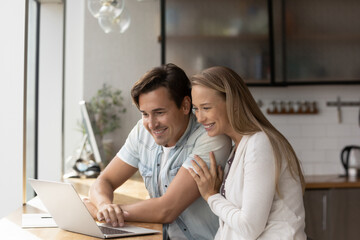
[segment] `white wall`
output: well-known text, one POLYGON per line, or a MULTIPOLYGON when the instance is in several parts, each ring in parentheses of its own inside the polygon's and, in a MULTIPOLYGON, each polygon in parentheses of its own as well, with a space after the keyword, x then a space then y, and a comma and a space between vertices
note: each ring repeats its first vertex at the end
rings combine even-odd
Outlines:
POLYGON ((0 16, 0 28, 2 32, 0 40, 0 82, 1 86, 0 103, 1 114, 0 127, 0 163, 1 167, 0 180, 1 201, 0 208, 0 218, 8 214, 22 205, 22 177, 23 133, 23 112, 24 70, 24 48, 25 10, 25 1, 21 0, 13 0, 11 1, 2 1, 1 9, 5 9, 0 16))
POLYGON ((130 90, 133 84, 147 71, 161 63, 160 54, 160 44, 157 39, 160 34, 160 0, 138 1, 126 0, 125 5, 131 17, 131 24, 128 30, 124 34, 116 33, 105 34, 98 24, 96 20, 86 8, 85 15, 85 37, 84 60, 84 99, 88 101, 105 82, 123 90, 123 95, 127 111, 122 120, 122 128, 114 133, 112 136, 115 142, 115 149, 120 148, 131 129, 140 117, 140 113, 132 104, 130 94, 130 90))
POLYGON ((66 30, 65 97, 65 159, 74 154, 81 141, 81 134, 79 134, 77 122, 81 121, 81 117, 78 103, 81 98, 88 100, 106 83, 120 89, 124 98, 124 104, 127 109, 127 113, 123 115, 121 123, 122 127, 106 138, 113 138, 116 151, 121 147, 131 129, 141 116, 136 107, 132 105, 130 90, 133 84, 147 71, 156 66, 160 66, 160 44, 157 39, 160 34, 160 0, 140 1, 126 0, 125 5, 131 17, 131 25, 125 33, 104 33, 98 24, 97 20, 90 14, 84 1, 67 1, 66 30))
POLYGON ((63 104, 62 102, 63 62, 63 4, 50 2, 41 3, 40 18, 40 25, 39 29, 40 33, 39 40, 40 44, 39 51, 39 90, 38 123, 38 178, 42 179, 59 181, 62 177, 62 110, 63 104))
POLYGON ((64 92, 64 112, 65 110, 64 119, 64 156, 66 165, 65 166, 64 172, 72 168, 73 163, 71 157, 79 146, 82 138, 82 133, 78 130, 79 128, 78 122, 81 121, 81 116, 78 102, 83 99, 84 71, 84 46, 85 42, 84 35, 84 25, 85 19, 84 15, 87 10, 85 0, 78 1, 66 1, 65 38, 65 60, 64 79, 65 83, 64 92))
POLYGON ((276 88, 252 87, 251 90, 255 99, 261 99, 265 104, 262 110, 275 127, 283 133, 286 138, 290 141, 302 164, 305 175, 320 174, 344 174, 344 170, 340 161, 340 153, 343 147, 347 145, 360 145, 359 107, 342 107, 342 123, 338 123, 337 107, 327 107, 325 103, 336 101, 338 96, 343 101, 360 101, 360 85, 347 86, 343 85, 329 86, 297 86, 281 88, 276 88), (266 113, 266 109, 271 107, 271 101, 278 101, 282 100, 287 101, 316 101, 319 109, 319 113, 315 115, 270 115, 266 113))

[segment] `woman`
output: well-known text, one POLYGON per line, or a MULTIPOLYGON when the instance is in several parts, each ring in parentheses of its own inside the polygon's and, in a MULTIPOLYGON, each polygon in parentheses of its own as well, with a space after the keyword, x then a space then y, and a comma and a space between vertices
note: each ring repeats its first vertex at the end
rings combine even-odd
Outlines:
POLYGON ((202 197, 207 201, 211 209, 219 218, 220 226, 216 235, 215 239, 267 239, 307 239, 304 232, 305 222, 305 216, 303 202, 304 180, 298 160, 292 147, 282 134, 275 129, 262 113, 241 77, 230 69, 223 67, 212 67, 192 77, 192 95, 193 107, 198 120, 205 128, 209 136, 224 134, 228 135, 234 141, 234 147, 223 174, 221 167, 216 168, 214 156, 210 153, 211 163, 210 170, 202 159, 196 156, 192 164, 195 170, 188 169, 197 184, 202 197))

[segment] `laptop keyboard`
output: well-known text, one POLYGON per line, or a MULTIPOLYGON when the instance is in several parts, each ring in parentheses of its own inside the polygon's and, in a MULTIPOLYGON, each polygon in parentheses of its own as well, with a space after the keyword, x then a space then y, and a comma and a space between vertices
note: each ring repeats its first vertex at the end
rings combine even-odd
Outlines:
POLYGON ((100 230, 105 234, 119 234, 132 233, 130 232, 118 229, 110 228, 102 226, 99 226, 100 230))

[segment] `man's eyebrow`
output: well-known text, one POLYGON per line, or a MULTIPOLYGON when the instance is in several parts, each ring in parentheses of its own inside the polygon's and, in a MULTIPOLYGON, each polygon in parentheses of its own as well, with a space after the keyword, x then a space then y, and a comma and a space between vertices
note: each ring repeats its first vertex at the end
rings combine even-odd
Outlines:
MULTIPOLYGON (((151 112, 165 111, 167 109, 163 108, 158 108, 151 110, 151 112)), ((139 111, 143 113, 147 111, 141 110, 139 111)))
POLYGON ((164 108, 155 108, 157 109, 153 109, 152 112, 163 111, 167 109, 164 108))

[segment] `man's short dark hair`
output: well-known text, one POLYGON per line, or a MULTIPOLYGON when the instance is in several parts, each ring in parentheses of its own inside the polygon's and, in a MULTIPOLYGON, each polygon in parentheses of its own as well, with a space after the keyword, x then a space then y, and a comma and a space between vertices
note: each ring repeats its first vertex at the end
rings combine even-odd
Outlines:
POLYGON ((160 87, 165 87, 169 92, 170 96, 175 103, 178 108, 180 108, 184 97, 189 96, 191 100, 191 86, 190 81, 183 70, 174 64, 170 63, 154 68, 141 77, 134 85, 131 90, 131 94, 133 101, 139 109, 139 97, 141 94, 150 92, 160 87))

